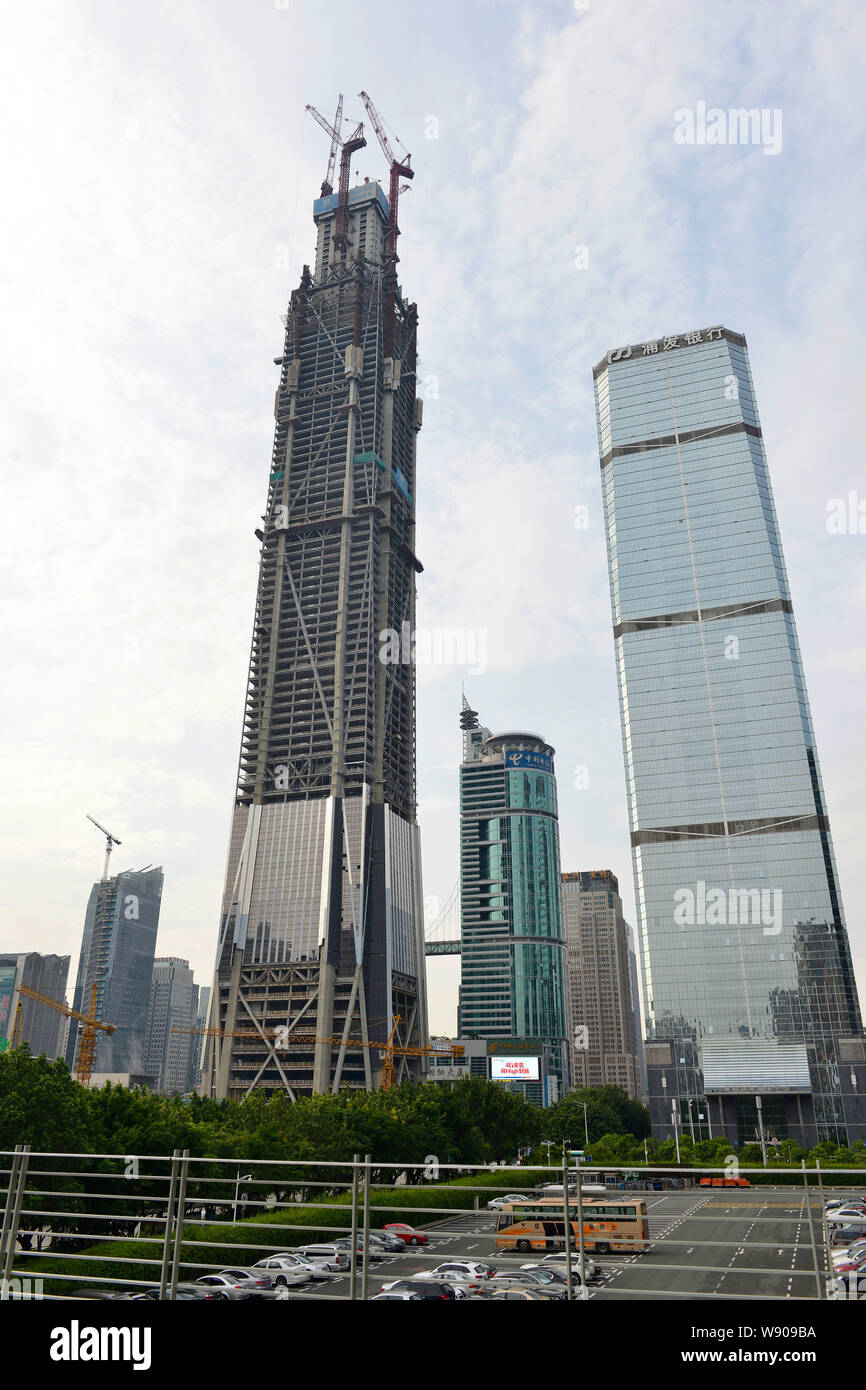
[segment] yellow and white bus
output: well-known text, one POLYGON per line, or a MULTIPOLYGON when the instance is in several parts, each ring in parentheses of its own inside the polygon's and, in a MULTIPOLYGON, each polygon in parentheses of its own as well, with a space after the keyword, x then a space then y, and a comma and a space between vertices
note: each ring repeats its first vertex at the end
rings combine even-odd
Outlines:
MULTIPOLYGON (((622 1193, 603 1198, 589 1198, 583 1201, 583 1236, 585 1251, 603 1254, 613 1251, 638 1252, 649 1248, 649 1233, 646 1200, 622 1193)), ((496 1213, 496 1246, 499 1251, 516 1251, 521 1253, 564 1249, 564 1215, 562 1198, 537 1197, 509 1203, 496 1213)), ((579 1235, 576 1201, 570 1200, 569 1207, 572 1247, 578 1249, 579 1235)))

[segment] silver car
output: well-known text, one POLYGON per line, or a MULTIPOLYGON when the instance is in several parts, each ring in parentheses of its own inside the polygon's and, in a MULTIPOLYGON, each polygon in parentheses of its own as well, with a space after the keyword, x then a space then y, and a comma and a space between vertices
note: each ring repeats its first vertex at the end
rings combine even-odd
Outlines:
POLYGON ((349 1269, 349 1256, 347 1252, 334 1244, 324 1243, 322 1244, 311 1244, 299 1247, 292 1251, 287 1253, 311 1260, 324 1269, 326 1273, 343 1273, 349 1269))
POLYGON ((195 1280, 197 1286, 210 1290, 224 1300, 241 1301, 264 1297, 271 1284, 270 1276, 264 1275, 251 1276, 247 1270, 232 1269, 202 1276, 195 1280))

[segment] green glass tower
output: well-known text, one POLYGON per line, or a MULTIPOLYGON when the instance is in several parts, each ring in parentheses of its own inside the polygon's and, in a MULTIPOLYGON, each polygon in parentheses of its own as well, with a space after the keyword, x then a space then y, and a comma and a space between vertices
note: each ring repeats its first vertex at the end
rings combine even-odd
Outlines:
POLYGON ((548 1103, 568 1089, 565 990, 565 946, 560 897, 560 865, 557 800, 552 747, 535 734, 524 732, 494 734, 478 725, 478 718, 465 701, 460 720, 465 744, 460 772, 461 858, 461 977, 459 1019, 461 1036, 516 1041, 525 1056, 527 1040, 538 1041, 538 1055, 549 1054, 549 1073, 524 1084, 529 1099, 548 1103))

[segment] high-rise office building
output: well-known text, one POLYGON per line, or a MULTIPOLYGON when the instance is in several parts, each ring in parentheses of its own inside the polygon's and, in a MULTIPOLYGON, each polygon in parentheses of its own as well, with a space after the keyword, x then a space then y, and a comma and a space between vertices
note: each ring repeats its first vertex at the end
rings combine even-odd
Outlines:
POLYGON ((568 1026, 571 1055, 571 1079, 573 1088, 612 1085, 621 1087, 634 1100, 641 1095, 639 1051, 642 1041, 635 1028, 628 934, 616 877, 610 870, 562 873, 562 897, 567 959, 568 1026))
POLYGON ((822 783, 745 339, 721 326, 614 349, 594 369, 615 642, 645 997, 654 1124, 660 1133, 683 1124, 688 1110, 705 1116, 701 1131, 753 1140, 762 1128, 807 1142, 853 1132, 862 1120, 862 1028, 822 783))
POLYGON ((147 1024, 147 1043, 144 1072, 154 1077, 154 1089, 165 1095, 186 1094, 196 1083, 197 1061, 196 1035, 192 1031, 197 1025, 199 991, 187 960, 171 957, 154 958, 147 1024))
POLYGON ((4 1035, 4 1028, 8 1026, 10 1033, 14 1030, 18 1003, 22 1004, 20 1041, 27 1042, 35 1056, 43 1054, 50 1060, 63 1053, 66 1028, 66 1017, 39 1001, 19 996, 19 990, 22 985, 64 1004, 70 963, 70 956, 44 955, 36 952, 0 954, 0 994, 8 996, 8 1019, 0 1022, 0 1035, 4 1035))
MULTIPOLYGON (((147 1020, 164 873, 161 867, 121 873, 93 884, 88 904, 72 1007, 88 1014, 96 987, 96 1017, 115 1026, 113 1034, 97 1033, 94 1072, 113 1074, 144 1074, 147 1045, 147 1020)), ((81 1026, 72 1020, 69 1031, 66 1059, 70 1069, 74 1069, 81 1026)))
POLYGON ((645 1101, 648 1097, 648 1078, 645 1052, 643 1044, 643 1026, 640 1006, 641 988, 634 929, 626 922, 628 944, 629 976, 631 985, 632 1005, 641 1099, 645 1101))
MULTIPOLYGON (((396 1039, 404 1046, 422 1042, 427 1033, 422 891, 415 783, 415 676, 412 658, 416 573, 422 568, 415 554, 416 443, 423 408, 416 396, 417 307, 404 298, 397 281, 395 207, 376 181, 347 189, 348 167, 339 194, 327 192, 312 205, 317 241, 313 270, 306 266, 289 305, 275 406, 276 426, 260 539, 260 571, 210 1019, 224 1034, 205 1043, 204 1086, 210 1095, 242 1097, 254 1086, 285 1090, 292 1096, 350 1086, 373 1088, 381 1082, 382 1054, 360 1043, 387 1037, 398 1018, 396 1039)), ((420 1074, 420 1058, 400 1057, 397 1080, 420 1074)))
POLYGON ((204 1031, 208 1026, 211 986, 199 986, 198 991, 198 1001, 196 1017, 196 1027, 197 1031, 194 1037, 193 1056, 193 1080, 192 1085, 197 1088, 201 1086, 202 1080, 202 1062, 204 1051, 204 1031))
POLYGON ((552 746, 528 732, 493 734, 482 726, 464 698, 461 719, 464 758, 460 770, 460 820, 461 979, 458 1030, 462 1038, 485 1038, 497 1054, 492 1079, 507 1080, 509 1072, 501 1059, 509 1059, 515 1075, 526 1075, 526 1065, 538 1072, 518 1084, 530 1100, 550 1104, 568 1089, 569 1062, 566 1038, 565 951, 561 906, 557 799, 552 746), (542 1058, 548 1053, 548 1072, 542 1075, 542 1058))

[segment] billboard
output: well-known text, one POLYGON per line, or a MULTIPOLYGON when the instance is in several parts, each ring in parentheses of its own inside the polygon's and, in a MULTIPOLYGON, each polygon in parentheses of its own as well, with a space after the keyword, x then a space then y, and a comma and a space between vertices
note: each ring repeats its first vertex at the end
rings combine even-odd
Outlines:
POLYGON ((502 1081, 538 1081, 540 1077, 540 1058, 536 1056, 517 1057, 501 1056, 497 1055, 491 1058, 491 1079, 502 1081))
POLYGON ((812 1089, 807 1049, 804 1044, 784 1044, 774 1040, 751 1039, 727 1040, 712 1039, 701 1042, 700 1052, 705 1094, 731 1094, 804 1093, 812 1089))
POLYGON ((508 768, 527 768, 552 773, 552 764, 550 756, 539 752, 520 750, 508 750, 505 755, 505 763, 508 768))
POLYGON ((538 1038, 502 1038, 488 1040, 486 1049, 489 1056, 502 1055, 511 1057, 542 1054, 549 1045, 551 1041, 538 1038))

